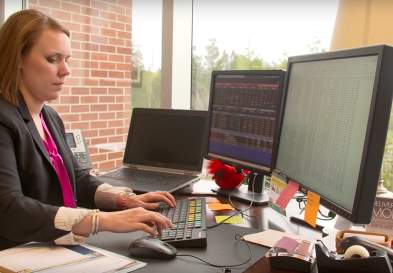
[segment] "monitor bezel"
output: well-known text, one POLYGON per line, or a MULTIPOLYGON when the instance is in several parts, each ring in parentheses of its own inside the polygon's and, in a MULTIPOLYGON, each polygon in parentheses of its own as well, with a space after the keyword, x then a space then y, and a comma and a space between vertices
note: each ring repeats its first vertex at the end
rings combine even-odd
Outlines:
POLYGON ((279 132, 282 114, 283 104, 283 97, 284 84, 286 72, 280 69, 273 70, 218 70, 212 71, 210 90, 209 104, 208 109, 207 135, 206 146, 206 159, 218 159, 224 163, 235 167, 241 169, 245 169, 265 175, 270 175, 274 169, 277 155, 277 149, 279 132), (214 87, 215 81, 217 76, 224 75, 238 75, 256 75, 279 76, 280 78, 279 99, 279 111, 275 126, 275 134, 273 137, 273 144, 272 163, 270 167, 266 166, 258 165, 254 163, 250 162, 241 161, 231 158, 226 157, 221 155, 209 152, 209 146, 210 132, 212 116, 212 106, 214 95, 214 87))
MULTIPOLYGON (((350 49, 298 56, 290 57, 288 60, 287 75, 285 83, 285 91, 283 109, 283 114, 281 120, 280 128, 282 127, 285 116, 285 111, 292 67, 293 64, 297 63, 319 61, 370 56, 378 56, 377 64, 369 117, 368 117, 366 133, 356 190, 352 212, 336 203, 311 187, 303 185, 301 181, 297 181, 289 176, 287 176, 287 181, 292 180, 299 184, 303 192, 310 190, 315 192, 320 195, 320 203, 355 224, 368 224, 371 220, 374 202, 376 196, 377 188, 388 128, 392 101, 393 79, 388 71, 393 71, 393 48, 385 45, 374 46, 350 49)), ((277 169, 277 172, 286 175, 284 170, 277 169)), ((281 131, 277 141, 279 146, 281 136, 281 131)), ((278 146, 277 154, 279 150, 278 146)))

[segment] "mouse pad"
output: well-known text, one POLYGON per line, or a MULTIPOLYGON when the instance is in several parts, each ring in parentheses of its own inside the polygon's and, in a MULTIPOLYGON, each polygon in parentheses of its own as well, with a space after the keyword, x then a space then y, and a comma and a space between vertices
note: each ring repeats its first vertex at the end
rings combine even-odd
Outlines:
MULTIPOLYGON (((256 232, 259 230, 235 226, 233 225, 224 224, 208 230, 207 240, 207 248, 178 248, 178 254, 191 254, 215 264, 219 264, 226 265, 242 263, 249 258, 249 252, 246 244, 242 241, 238 241, 234 238, 236 233, 243 235, 256 232)), ((177 257, 171 260, 138 259, 148 263, 146 267, 138 270, 138 272, 158 272, 163 273, 184 272, 184 269, 187 268, 187 273, 198 272, 217 272, 217 268, 209 266, 191 257, 177 257)), ((146 235, 144 232, 138 232, 119 234, 107 232, 101 232, 98 234, 90 237, 87 241, 87 243, 115 252, 122 255, 128 255, 128 247, 131 241, 146 235)), ((245 265, 231 269, 231 272, 243 272, 263 256, 269 248, 249 243, 252 253, 252 259, 245 265)))

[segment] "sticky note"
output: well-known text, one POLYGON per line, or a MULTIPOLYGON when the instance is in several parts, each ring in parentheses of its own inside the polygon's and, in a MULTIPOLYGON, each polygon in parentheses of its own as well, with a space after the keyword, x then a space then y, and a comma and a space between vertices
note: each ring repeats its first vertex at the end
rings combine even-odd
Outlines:
POLYGON ((243 223, 243 219, 241 215, 239 214, 240 215, 236 215, 228 219, 227 218, 230 216, 228 215, 215 216, 215 219, 217 223, 221 223, 221 222, 229 224, 241 224, 243 223), (226 218, 228 220, 225 220, 226 218))
POLYGON ((271 190, 275 192, 279 193, 285 189, 287 185, 286 181, 284 180, 280 177, 273 175, 271 177, 271 190))
POLYGON ((307 202, 305 210, 304 220, 309 224, 314 227, 316 227, 316 224, 317 216, 320 204, 320 196, 314 192, 308 191, 307 194, 307 202))
POLYGON ((208 203, 208 208, 213 211, 224 210, 234 210, 234 209, 230 204, 214 203, 210 203, 209 205, 208 203))
POLYGON ((220 203, 220 202, 217 198, 213 197, 206 197, 206 203, 220 203))
POLYGON ((286 208, 289 202, 297 191, 298 191, 299 187, 300 186, 296 183, 290 180, 287 186, 280 194, 278 198, 275 203, 275 204, 283 210, 286 208))

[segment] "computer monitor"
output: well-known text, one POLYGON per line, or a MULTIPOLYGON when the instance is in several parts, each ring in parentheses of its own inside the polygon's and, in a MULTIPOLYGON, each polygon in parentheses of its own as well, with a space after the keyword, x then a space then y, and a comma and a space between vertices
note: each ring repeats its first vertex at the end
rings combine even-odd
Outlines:
POLYGON ((393 87, 393 48, 388 46, 374 46, 368 47, 294 57, 289 58, 286 86, 286 93, 276 166, 278 172, 286 175, 288 179, 298 183, 305 190, 310 190, 320 195, 321 204, 355 224, 365 224, 370 222, 384 150, 391 106, 393 87))
POLYGON ((207 155, 209 159, 218 159, 237 168, 247 169, 261 175, 254 177, 248 187, 232 191, 217 189, 219 193, 249 202, 262 203, 267 203, 268 199, 263 192, 263 175, 270 174, 274 167, 276 155, 278 126, 280 122, 282 99, 282 91, 286 72, 282 70, 232 70, 230 71, 213 71, 211 81, 211 88, 209 108, 209 127, 207 155))

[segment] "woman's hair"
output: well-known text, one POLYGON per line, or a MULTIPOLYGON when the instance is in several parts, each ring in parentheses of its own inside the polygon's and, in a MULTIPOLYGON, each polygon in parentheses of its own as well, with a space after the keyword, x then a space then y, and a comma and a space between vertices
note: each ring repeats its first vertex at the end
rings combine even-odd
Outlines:
POLYGON ((40 35, 44 30, 49 29, 60 31, 70 37, 69 31, 53 19, 39 11, 32 9, 28 9, 17 12, 10 16, 2 26, 0 30, 0 96, 11 103, 15 105, 17 104, 17 97, 18 89, 21 77, 21 70, 20 70, 22 58, 27 55, 34 44, 38 39, 40 35))

